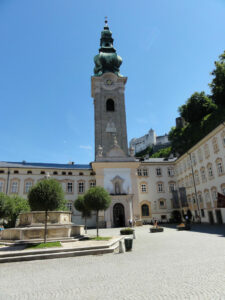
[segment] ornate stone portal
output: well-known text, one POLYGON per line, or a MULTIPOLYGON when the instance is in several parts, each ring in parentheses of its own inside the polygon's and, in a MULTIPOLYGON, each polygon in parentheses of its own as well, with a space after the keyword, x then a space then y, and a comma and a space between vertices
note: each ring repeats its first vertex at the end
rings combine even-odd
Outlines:
MULTIPOLYGON (((45 212, 41 211, 35 211, 31 212, 25 213, 20 213, 18 225, 14 228, 7 229, 3 231, 1 237, 1 241, 18 241, 22 242, 39 240, 44 238, 44 232, 45 212)), ((71 212, 59 211, 49 211, 47 225, 48 225, 47 232, 47 240, 56 240, 65 239, 84 234, 84 225, 76 225, 71 222, 71 212)))

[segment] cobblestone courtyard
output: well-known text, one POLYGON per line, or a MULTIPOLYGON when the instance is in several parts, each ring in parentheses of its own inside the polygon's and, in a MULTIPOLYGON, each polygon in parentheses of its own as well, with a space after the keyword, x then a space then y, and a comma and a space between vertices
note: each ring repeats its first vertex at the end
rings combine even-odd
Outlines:
MULTIPOLYGON (((136 229, 136 238, 132 252, 123 254, 109 254, 101 256, 88 256, 16 263, 0 264, 0 300, 15 299, 49 299, 90 299, 177 299, 225 299, 225 227, 196 226, 192 232, 178 232, 172 228, 166 228, 163 233, 150 234, 148 225, 136 229)), ((107 236, 118 234, 120 229, 102 229, 99 234, 107 236)), ((95 230, 88 231, 94 234, 95 230)))

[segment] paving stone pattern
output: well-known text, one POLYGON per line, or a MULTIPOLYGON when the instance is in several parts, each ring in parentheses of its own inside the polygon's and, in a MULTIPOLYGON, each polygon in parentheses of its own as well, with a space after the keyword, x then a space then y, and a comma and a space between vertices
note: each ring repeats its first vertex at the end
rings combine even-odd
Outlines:
MULTIPOLYGON (((132 252, 121 254, 109 254, 101 256, 89 256, 17 263, 0 264, 0 300, 15 299, 43 299, 61 299, 66 300, 73 299, 77 300, 126 299, 132 300, 155 299, 225 299, 225 227, 217 227, 201 226, 190 232, 184 231, 179 232, 172 228, 165 228, 164 233, 149 233, 149 226, 136 228, 136 236, 132 252)), ((102 229, 99 234, 107 236, 118 234, 120 229, 102 229)), ((91 233, 96 232, 91 229, 91 233)))

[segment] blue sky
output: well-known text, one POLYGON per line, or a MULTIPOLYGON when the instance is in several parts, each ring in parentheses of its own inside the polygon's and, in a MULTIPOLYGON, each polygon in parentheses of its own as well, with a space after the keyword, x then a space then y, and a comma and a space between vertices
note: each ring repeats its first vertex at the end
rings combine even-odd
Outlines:
POLYGON ((182 105, 193 92, 203 90, 209 93, 208 83, 212 80, 210 73, 214 67, 214 62, 225 49, 225 0, 116 0, 112 1, 94 0, 0 0, 0 109, 1 117, 0 136, 0 161, 18 161, 66 163, 71 160, 80 163, 88 163, 94 159, 94 122, 93 101, 91 97, 91 78, 94 66, 93 57, 98 53, 100 36, 104 23, 104 17, 108 16, 110 30, 113 32, 114 44, 118 54, 123 58, 121 73, 128 78, 126 89, 126 101, 128 140, 143 135, 152 127, 158 135, 166 133, 174 125, 178 106, 182 105))

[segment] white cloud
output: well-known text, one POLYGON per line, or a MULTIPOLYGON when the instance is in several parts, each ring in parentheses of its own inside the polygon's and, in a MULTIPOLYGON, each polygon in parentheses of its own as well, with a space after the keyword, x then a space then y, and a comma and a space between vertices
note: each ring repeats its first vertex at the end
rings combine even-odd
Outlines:
POLYGON ((89 145, 80 145, 79 148, 87 150, 92 150, 92 147, 89 145))

